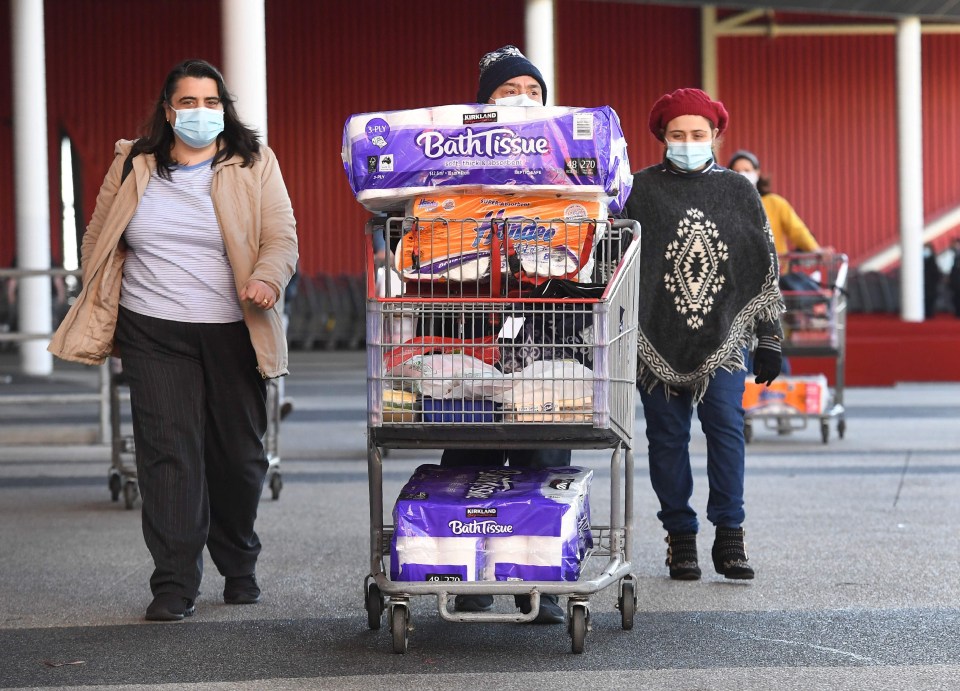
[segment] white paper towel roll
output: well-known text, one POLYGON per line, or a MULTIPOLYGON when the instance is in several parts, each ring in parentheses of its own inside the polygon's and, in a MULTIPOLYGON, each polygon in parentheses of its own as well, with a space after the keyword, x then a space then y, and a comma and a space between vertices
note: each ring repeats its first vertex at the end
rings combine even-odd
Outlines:
POLYGON ((563 564, 563 551, 564 539, 560 537, 542 536, 511 536, 507 537, 493 537, 487 538, 482 580, 496 580, 497 567, 502 564, 561 568, 563 564))
POLYGON ((442 537, 438 538, 422 536, 397 536, 396 541, 396 548, 399 565, 399 571, 402 575, 404 564, 459 566, 466 567, 466 580, 471 581, 479 580, 477 566, 484 539, 471 537, 442 537))
POLYGON ((485 544, 484 561, 482 579, 492 581, 496 580, 496 566, 501 563, 516 564, 523 564, 527 563, 529 536, 488 537, 485 544))

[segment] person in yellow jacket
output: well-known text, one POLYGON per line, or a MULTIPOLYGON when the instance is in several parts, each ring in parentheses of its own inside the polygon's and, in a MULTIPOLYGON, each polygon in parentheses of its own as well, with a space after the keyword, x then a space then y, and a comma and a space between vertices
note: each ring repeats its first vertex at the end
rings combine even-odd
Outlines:
POLYGON ((820 246, 806 225, 788 201, 783 197, 770 191, 770 182, 768 178, 761 175, 759 161, 756 155, 746 150, 737 150, 728 163, 728 168, 745 176, 757 187, 762 203, 770 224, 777 253, 781 255, 789 251, 819 251, 820 246))

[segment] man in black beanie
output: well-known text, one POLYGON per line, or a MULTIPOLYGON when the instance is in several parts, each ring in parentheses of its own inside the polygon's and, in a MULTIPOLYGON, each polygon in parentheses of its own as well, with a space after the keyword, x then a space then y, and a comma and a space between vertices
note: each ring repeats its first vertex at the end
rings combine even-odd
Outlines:
POLYGON ((538 68, 529 61, 518 48, 512 45, 508 45, 486 54, 480 60, 480 72, 477 103, 494 103, 500 105, 545 105, 547 100, 547 86, 538 68))
MULTIPOLYGON (((482 56, 479 64, 480 72, 477 103, 513 106, 542 106, 546 101, 546 85, 540 72, 514 45, 508 45, 482 56)), ((441 458, 441 466, 450 467, 477 466, 501 467, 509 461, 511 467, 542 468, 570 466, 572 450, 548 448, 521 449, 445 449, 441 458)), ((564 622, 564 612, 556 595, 542 593, 535 624, 559 624, 564 622)), ((492 594, 456 595, 454 605, 455 611, 480 612, 492 610, 494 600, 492 594)), ((526 615, 532 611, 530 595, 519 595, 514 597, 516 605, 526 615)))

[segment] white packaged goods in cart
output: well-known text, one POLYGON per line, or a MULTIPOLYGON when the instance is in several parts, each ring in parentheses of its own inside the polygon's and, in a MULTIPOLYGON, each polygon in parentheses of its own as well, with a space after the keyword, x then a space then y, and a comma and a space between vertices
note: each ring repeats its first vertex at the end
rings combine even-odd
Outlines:
POLYGON ((633 180, 618 114, 611 107, 528 107, 464 104, 419 109, 358 114, 348 117, 343 134, 342 160, 352 189, 358 201, 372 212, 401 210, 414 196, 436 192, 439 187, 448 190, 482 189, 487 193, 551 193, 607 202, 613 212, 620 210, 628 197, 633 180))
POLYGON ((391 546, 391 579, 398 581, 501 581, 516 580, 577 581, 584 557, 593 544, 590 522, 589 493, 593 471, 575 467, 537 469, 486 467, 445 468, 435 464, 418 467, 401 491, 394 508, 395 529, 391 546))

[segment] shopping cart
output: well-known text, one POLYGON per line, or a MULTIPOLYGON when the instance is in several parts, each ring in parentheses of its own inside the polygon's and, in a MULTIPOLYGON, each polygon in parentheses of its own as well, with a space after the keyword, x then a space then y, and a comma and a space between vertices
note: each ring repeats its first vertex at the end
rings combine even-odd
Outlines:
MULTIPOLYGON (((552 282, 543 276, 518 274, 509 240, 494 242, 487 272, 462 265, 450 270, 477 274, 476 279, 458 282, 445 276, 403 281, 390 270, 378 282, 371 269, 368 276, 367 325, 368 413, 368 465, 370 516, 370 573, 363 584, 369 629, 379 629, 386 610, 395 653, 407 651, 413 596, 435 595, 440 617, 451 622, 529 622, 537 617, 541 595, 568 595, 567 618, 573 653, 582 653, 590 619, 590 595, 617 583, 622 629, 631 630, 637 603, 635 576, 631 572, 634 464, 632 442, 634 426, 640 230, 635 221, 595 221, 563 222, 566 234, 589 238, 589 250, 572 270, 586 283, 602 283, 594 297, 548 297, 552 282), (591 525, 594 541, 578 581, 475 581, 411 582, 390 580, 386 563, 395 526, 384 524, 382 449, 395 448, 535 448, 612 449, 609 525, 591 525), (476 594, 530 595, 531 611, 527 614, 456 612, 447 608, 452 596, 476 594), (419 356, 435 357, 457 372, 431 372, 408 364, 419 356), (444 390, 455 379, 454 391, 444 390)), ((373 267, 371 236, 376 226, 385 226, 388 267, 413 242, 420 252, 433 234, 430 224, 469 224, 481 227, 481 221, 430 221, 428 225, 411 218, 394 218, 367 224, 369 267, 373 267)), ((510 238, 494 221, 493 235, 510 238)))
MULTIPOLYGON (((752 440, 754 421, 762 421, 766 427, 785 435, 805 428, 810 420, 819 421, 823 444, 829 441, 831 420, 836 418, 837 434, 842 440, 846 429, 843 391, 844 387, 847 306, 846 291, 848 260, 845 254, 828 250, 815 252, 793 252, 780 256, 781 287, 786 309, 781 321, 784 334, 783 357, 791 356, 834 359, 836 369, 833 389, 829 387, 825 376, 816 381, 809 377, 783 377, 769 386, 757 389, 756 400, 745 406, 744 435, 748 443, 752 440)), ((748 398, 752 386, 748 382, 748 398)))
POLYGON ((268 379, 266 383, 266 392, 267 428, 264 438, 264 446, 268 462, 268 466, 265 483, 269 487, 273 501, 279 499, 283 484, 280 466, 280 438, 281 404, 280 385, 278 379, 268 379))
MULTIPOLYGON (((132 509, 139 495, 135 457, 135 445, 132 431, 123 424, 122 417, 123 403, 129 400, 129 393, 120 358, 110 357, 106 366, 109 373, 109 407, 111 438, 111 463, 108 475, 108 486, 112 501, 117 502, 122 493, 126 509, 132 509)), ((271 490, 272 499, 278 499, 282 488, 282 476, 280 470, 279 430, 280 418, 279 384, 276 379, 267 380, 267 429, 264 439, 264 444, 268 462, 268 468, 265 483, 271 490)))
POLYGON ((135 457, 135 447, 132 432, 122 426, 122 402, 130 400, 121 360, 115 357, 109 357, 106 365, 108 369, 109 385, 111 444, 111 464, 108 475, 108 484, 112 501, 117 502, 122 493, 126 509, 132 509, 139 495, 135 457))

